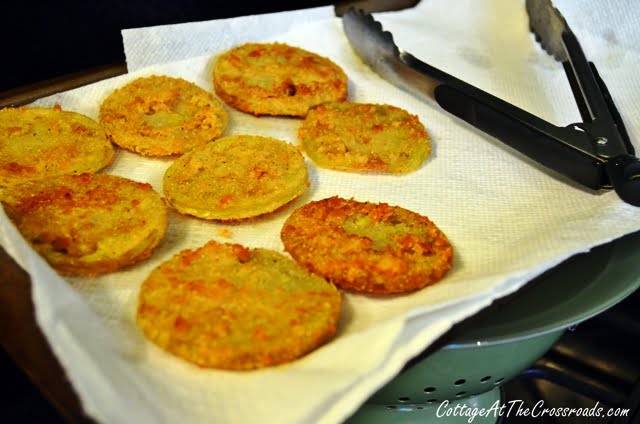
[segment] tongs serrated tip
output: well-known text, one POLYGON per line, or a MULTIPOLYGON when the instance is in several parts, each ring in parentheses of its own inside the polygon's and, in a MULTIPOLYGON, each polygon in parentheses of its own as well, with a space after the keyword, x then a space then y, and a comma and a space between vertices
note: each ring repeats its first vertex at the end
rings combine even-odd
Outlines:
POLYGON ((342 16, 345 35, 354 50, 361 60, 386 80, 412 94, 418 94, 434 99, 434 89, 439 83, 438 79, 434 78, 434 74, 440 74, 438 70, 420 61, 397 45, 391 32, 384 29, 382 24, 376 20, 371 14, 360 9, 350 8, 342 16))
POLYGON ((390 57, 399 57, 399 49, 395 43, 393 36, 390 32, 384 30, 381 23, 375 20, 371 14, 367 13, 360 9, 351 8, 344 13, 342 18, 345 35, 360 57, 367 63, 372 65, 390 57))
POLYGON ((558 9, 552 4, 550 0, 526 0, 525 6, 529 19, 529 26, 530 30, 534 35, 536 40, 546 52, 561 62, 567 60, 567 53, 562 38, 562 33, 570 30, 565 19, 558 9))

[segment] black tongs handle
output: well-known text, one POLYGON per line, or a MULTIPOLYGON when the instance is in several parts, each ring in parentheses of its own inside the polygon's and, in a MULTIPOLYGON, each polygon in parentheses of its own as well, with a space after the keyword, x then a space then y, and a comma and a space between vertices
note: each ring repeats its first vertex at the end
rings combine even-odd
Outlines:
POLYGON ((501 99, 425 63, 406 52, 401 52, 400 59, 423 75, 428 76, 435 81, 433 95, 438 104, 444 109, 479 129, 489 134, 541 164, 560 173, 581 184, 592 189, 597 190, 608 184, 604 161, 590 152, 590 141, 585 133, 572 128, 558 127, 501 99))
POLYGON ((585 122, 564 127, 558 127, 538 117, 423 62, 406 52, 400 53, 400 59, 414 69, 435 80, 433 95, 442 108, 492 136, 546 167, 558 172, 583 185, 594 190, 613 187, 622 200, 635 206, 640 206, 640 161, 633 156, 634 152, 621 118, 607 89, 594 66, 585 59, 575 37, 571 34, 577 47, 570 42, 568 48, 571 52, 572 61, 564 64, 581 113, 585 122))
POLYGON ((634 156, 635 150, 631 142, 621 117, 605 84, 593 63, 590 63, 590 67, 599 87, 611 118, 625 149, 628 153, 615 156, 607 161, 607 165, 608 175, 612 186, 621 199, 630 204, 636 206, 640 206, 640 160, 634 156))
POLYGON ((582 154, 563 141, 568 137, 568 130, 556 127, 530 114, 486 93, 472 95, 459 87, 444 84, 437 87, 434 92, 437 103, 444 109, 527 156, 546 167, 560 173, 585 186, 595 190, 602 188, 605 182, 604 169, 599 161, 586 154, 582 154))
POLYGON ((606 159, 606 169, 610 184, 622 200, 635 206, 640 206, 640 161, 634 155, 635 151, 627 132, 619 112, 605 83, 600 76, 594 64, 587 60, 577 39, 567 25, 562 35, 562 39, 568 58, 563 64, 586 129, 596 145, 597 154, 606 159))
POLYGON ((614 189, 621 199, 630 204, 636 206, 640 206, 640 160, 634 156, 628 155, 621 155, 607 161, 607 168, 611 183, 614 189))

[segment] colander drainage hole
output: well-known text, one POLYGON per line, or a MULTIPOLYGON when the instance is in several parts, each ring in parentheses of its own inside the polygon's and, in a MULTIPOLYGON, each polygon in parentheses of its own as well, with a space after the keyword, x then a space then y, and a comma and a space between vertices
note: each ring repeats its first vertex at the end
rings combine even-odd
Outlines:
POLYGON ((462 385, 466 383, 466 380, 464 379, 460 379, 456 381, 455 380, 454 385, 458 386, 462 385))
POLYGON ((405 403, 410 401, 410 398, 408 397, 402 397, 398 398, 398 401, 402 403, 405 403))
POLYGON ((424 389, 424 392, 427 393, 431 393, 435 391, 437 389, 434 387, 428 387, 424 389))
POLYGON ((438 402, 438 400, 436 399, 429 399, 425 402, 428 404, 432 404, 438 402))
POLYGON ((491 379, 491 376, 487 376, 483 377, 480 381, 481 383, 485 383, 491 379))
POLYGON ((409 408, 405 407, 398 407, 394 405, 385 405, 385 409, 389 410, 398 411, 407 411, 415 409, 416 410, 420 410, 425 409, 421 406, 416 406, 412 408, 410 406, 409 408))
POLYGON ((504 379, 505 378, 501 378, 497 379, 494 383, 494 385, 500 384, 504 379))
POLYGON ((463 391, 456 393, 456 397, 458 397, 458 398, 463 396, 468 392, 464 391, 463 391))

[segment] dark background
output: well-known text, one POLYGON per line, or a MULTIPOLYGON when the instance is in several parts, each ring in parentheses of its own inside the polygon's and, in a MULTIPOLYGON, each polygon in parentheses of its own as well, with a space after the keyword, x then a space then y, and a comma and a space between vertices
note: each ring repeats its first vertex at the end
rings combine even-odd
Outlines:
POLYGON ((323 6, 332 3, 325 0, 272 1, 157 0, 114 0, 30 1, 12 0, 3 2, 0 12, 0 42, 2 58, 0 68, 0 92, 76 72, 90 70, 100 66, 121 63, 125 60, 120 31, 124 29, 205 20, 323 6))

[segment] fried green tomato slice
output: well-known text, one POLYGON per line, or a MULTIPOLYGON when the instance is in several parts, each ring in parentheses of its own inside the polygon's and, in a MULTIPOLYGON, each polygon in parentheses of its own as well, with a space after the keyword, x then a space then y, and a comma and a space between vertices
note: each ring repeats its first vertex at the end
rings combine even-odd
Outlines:
POLYGON ((280 43, 247 43, 227 51, 218 58, 214 67, 213 80, 216 93, 222 100, 235 109, 256 115, 278 115, 304 117, 310 108, 324 102, 345 100, 347 96, 347 76, 341 68, 329 59, 303 49, 280 43))
POLYGON ((341 295, 334 285, 302 268, 289 258, 277 252, 266 249, 249 249, 237 244, 210 242, 195 250, 184 250, 152 271, 140 288, 137 312, 137 323, 146 337, 167 351, 199 366, 235 370, 249 370, 290 362, 308 353, 332 339, 336 334, 341 305, 341 295))
POLYGON ((268 137, 245 135, 223 137, 214 142, 195 149, 176 160, 165 172, 163 190, 167 201, 181 213, 212 220, 238 220, 258 216, 275 210, 301 195, 309 186, 308 170, 302 154, 293 146, 283 141, 268 137))
POLYGON ((113 91, 101 104, 99 119, 107 134, 114 143, 125 149, 147 156, 165 156, 182 154, 196 147, 212 141, 221 136, 228 124, 228 115, 221 102, 210 93, 185 79, 154 75, 136 79, 124 86, 113 91))
POLYGON ((88 276, 108 273, 147 258, 163 238, 167 227, 167 211, 163 199, 150 185, 111 175, 86 173, 78 175, 66 175, 44 180, 33 181, 11 187, 2 193, 1 200, 7 214, 21 233, 37 252, 42 255, 57 272, 64 275, 79 275, 88 276))
POLYGON ((298 132, 298 138, 305 152, 319 167, 358 172, 379 171, 393 173, 407 173, 420 167, 430 154, 431 150, 430 140, 427 132, 417 116, 409 114, 407 111, 391 105, 342 102, 323 104, 309 111, 298 132))
POLYGON ((382 203, 359 202, 352 199, 348 200, 337 197, 332 197, 309 203, 294 211, 286 221, 281 231, 281 236, 285 249, 299 264, 329 280, 341 288, 355 292, 375 294, 394 294, 412 292, 439 281, 452 267, 453 249, 444 233, 426 217, 403 208, 382 203))
POLYGON ((0 109, 0 187, 5 187, 26 182, 32 180, 48 178, 65 174, 77 174, 87 172, 95 172, 105 167, 113 160, 114 148, 98 123, 90 118, 76 112, 64 111, 59 108, 41 108, 20 107, 0 109))

